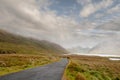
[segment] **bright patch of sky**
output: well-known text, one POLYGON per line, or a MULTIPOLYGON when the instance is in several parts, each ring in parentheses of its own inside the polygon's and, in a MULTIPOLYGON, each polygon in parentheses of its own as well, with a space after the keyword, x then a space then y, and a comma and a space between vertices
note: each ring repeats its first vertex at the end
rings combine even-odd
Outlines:
MULTIPOLYGON (((111 43, 117 42, 115 46, 114 44, 114 48, 112 47, 106 46, 109 44, 103 45, 108 47, 106 48, 108 49, 116 49, 116 47, 120 47, 119 45, 120 43, 120 0, 0 0, 0 29, 3 29, 9 31, 13 33, 18 34, 29 37, 31 37, 42 40, 47 40, 61 45, 65 47, 65 48, 69 48, 78 46, 85 47, 89 47, 93 48, 99 45, 99 43, 102 48, 102 42, 103 44, 108 41, 111 43)), ((117 51, 116 54, 118 54, 118 50, 112 50, 114 51, 112 52, 117 51)), ((108 51, 103 51, 106 52, 108 51)))
POLYGON ((119 17, 120 15, 119 4, 120 6, 120 0, 113 0, 115 1, 111 0, 83 0, 85 1, 81 0, 68 0, 70 1, 66 0, 52 0, 54 5, 50 5, 49 7, 51 10, 55 10, 58 15, 67 16, 74 16, 77 21, 81 21, 86 20, 86 19, 97 23, 97 20, 99 24, 99 20, 103 21, 103 23, 105 22, 109 22, 107 21, 114 19, 114 17, 119 17))

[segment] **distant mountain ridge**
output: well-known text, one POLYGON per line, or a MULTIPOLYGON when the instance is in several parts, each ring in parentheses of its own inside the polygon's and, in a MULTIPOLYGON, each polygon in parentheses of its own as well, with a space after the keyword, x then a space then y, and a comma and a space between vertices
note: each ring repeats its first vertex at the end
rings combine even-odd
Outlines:
POLYGON ((68 50, 72 53, 88 53, 90 49, 91 48, 82 48, 84 47, 76 46, 78 47, 73 47, 68 50))
POLYGON ((120 31, 120 20, 114 20, 116 21, 112 21, 108 22, 96 27, 95 29, 105 30, 116 31, 120 31))
POLYGON ((62 47, 59 45, 48 41, 42 40, 38 41, 40 40, 36 40, 31 38, 27 38, 17 35, 13 34, 3 30, 0 30, 0 50, 12 50, 16 51, 17 54, 17 52, 20 53, 24 54, 24 52, 27 53, 27 51, 24 50, 31 50, 29 51, 28 52, 29 55, 30 51, 32 52, 30 53, 46 53, 51 54, 49 53, 54 54, 64 54, 68 53, 67 50, 66 50, 62 47), (37 51, 34 51, 35 50, 37 51))
POLYGON ((103 54, 116 55, 120 55, 120 44, 119 40, 113 41, 115 40, 112 41, 111 39, 110 41, 106 41, 99 44, 92 48, 89 52, 89 53, 96 54, 103 54))

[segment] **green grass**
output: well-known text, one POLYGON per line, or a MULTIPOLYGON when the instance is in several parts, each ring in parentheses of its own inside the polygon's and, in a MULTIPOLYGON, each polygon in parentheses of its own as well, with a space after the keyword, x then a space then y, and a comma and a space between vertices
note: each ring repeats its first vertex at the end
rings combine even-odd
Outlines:
POLYGON ((37 54, 42 53, 46 54, 44 53, 51 54, 58 54, 56 55, 60 54, 63 54, 68 53, 65 49, 61 47, 61 46, 51 42, 43 40, 38 40, 30 38, 28 38, 17 35, 12 34, 2 30, 0 30, 0 52, 7 52, 5 53, 12 51, 16 52, 18 55, 18 53, 21 54, 37 54))
POLYGON ((38 66, 44 65, 49 63, 54 62, 58 60, 59 60, 59 55, 55 54, 54 50, 53 52, 51 52, 46 49, 47 50, 43 49, 42 49, 36 46, 23 44, 17 44, 5 42, 0 42, 0 52, 1 50, 0 59, 0 75, 4 75, 6 74, 15 72, 23 70, 30 68, 32 68, 38 66), (11 53, 14 52, 16 53, 11 53), (4 55, 3 53, 4 51, 4 55), (9 55, 8 53, 9 51, 9 55))
POLYGON ((47 49, 48 48, 44 49, 40 47, 34 46, 36 45, 18 44, 6 42, 0 42, 0 75, 4 75, 6 74, 15 72, 23 70, 30 68, 32 68, 38 66, 44 65, 55 61, 59 59, 59 54, 55 53, 57 52, 47 50, 47 49))
POLYGON ((76 56, 74 56, 70 58, 70 63, 67 68, 66 70, 66 74, 67 80, 120 80, 120 67, 119 69, 120 65, 120 61, 109 61, 107 58, 93 57, 77 56, 79 57, 76 56))
POLYGON ((50 52, 49 50, 45 49, 43 49, 39 47, 32 45, 28 44, 30 45, 24 44, 18 44, 6 42, 0 42, 0 75, 4 75, 10 73, 11 73, 23 70, 30 68, 32 68, 38 66, 44 65, 55 61, 59 59, 59 55, 53 51, 50 52))
POLYGON ((30 68, 31 68, 47 64, 53 62, 60 60, 59 59, 59 57, 51 56, 47 56, 41 55, 43 56, 37 55, 30 55, 26 54, 28 55, 23 54, 25 55, 21 54, 3 54, 5 55, 0 55, 0 75, 5 75, 6 74, 15 72, 23 70, 30 68))
POLYGON ((17 35, 12 34, 2 30, 0 30, 0 75, 3 75, 19 71, 34 67, 43 65, 53 62, 57 61, 61 58, 59 56, 62 54, 67 53, 67 51, 65 49, 58 45, 54 43, 48 41, 42 40, 38 41, 40 40, 30 39, 32 38, 27 38, 17 35))
POLYGON ((5 51, 9 51, 10 50, 16 52, 18 54, 36 54, 47 53, 47 49, 46 51, 41 49, 42 48, 38 48, 34 46, 30 45, 29 46, 27 45, 20 44, 16 44, 4 42, 0 42, 0 50, 5 51))

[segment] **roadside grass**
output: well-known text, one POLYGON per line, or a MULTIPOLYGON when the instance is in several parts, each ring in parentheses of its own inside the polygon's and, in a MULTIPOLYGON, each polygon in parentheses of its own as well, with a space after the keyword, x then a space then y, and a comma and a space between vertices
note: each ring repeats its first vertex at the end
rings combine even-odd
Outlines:
POLYGON ((48 50, 47 48, 45 49, 42 47, 35 46, 35 45, 31 43, 29 44, 22 44, 14 43, 4 42, 0 42, 0 76, 3 75, 5 75, 11 73, 16 72, 27 69, 43 65, 53 62, 57 61, 61 58, 58 56, 61 56, 54 51, 50 51, 48 47, 48 50))
POLYGON ((34 67, 39 66, 53 62, 57 61, 58 59, 59 61, 59 55, 55 54, 54 52, 52 53, 53 52, 50 53, 47 49, 45 50, 39 47, 32 45, 22 44, 18 44, 6 42, 0 42, 0 75, 3 75, 19 71, 24 70, 29 68, 33 68, 34 67))
POLYGON ((24 37, 7 32, 3 30, 0 30, 0 75, 4 75, 6 74, 15 72, 30 68, 32 68, 38 66, 44 65, 49 63, 54 62, 59 60, 62 53, 63 54, 68 53, 65 49, 58 45, 54 43, 44 40, 40 40, 40 41, 35 39, 24 37))
POLYGON ((33 55, 25 54, 27 55, 23 54, 0 54, 0 75, 4 75, 10 73, 16 72, 27 69, 43 65, 54 62, 59 60, 59 57, 51 56, 47 55, 49 56, 43 55, 33 55))
POLYGON ((70 63, 67 68, 66 71, 66 75, 67 79, 65 80, 120 80, 120 61, 111 61, 107 58, 97 57, 81 56, 70 56, 70 63))
MULTIPOLYGON (((17 54, 42 54, 43 52, 44 56, 46 52, 47 53, 50 51, 44 50, 41 48, 33 45, 21 44, 17 44, 5 42, 0 42, 0 52, 4 51, 3 52, 5 53, 3 54, 8 54, 7 51, 11 51, 16 53, 17 54)), ((4 53, 0 53, 1 54, 2 54, 4 53)), ((11 52, 11 54, 12 54, 12 53, 11 52)), ((53 53, 52 52, 52 54, 53 54, 53 53)))

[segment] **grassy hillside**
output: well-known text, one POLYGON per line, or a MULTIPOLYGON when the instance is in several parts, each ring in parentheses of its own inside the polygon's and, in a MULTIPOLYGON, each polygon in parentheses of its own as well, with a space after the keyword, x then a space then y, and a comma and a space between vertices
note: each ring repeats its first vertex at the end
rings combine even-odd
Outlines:
POLYGON ((120 80, 120 61, 111 61, 107 58, 98 57, 82 56, 71 56, 70 59, 70 63, 67 68, 66 72, 67 80, 120 80))
POLYGON ((49 42, 44 40, 39 41, 34 39, 26 38, 16 35, 14 35, 10 33, 6 32, 2 30, 0 30, 0 52, 6 53, 9 52, 7 53, 15 52, 13 53, 28 54, 39 54, 43 53, 52 54, 63 54, 68 52, 65 50, 65 49, 58 45, 54 43, 49 42))
POLYGON ((26 38, 16 35, 12 34, 2 30, 0 30, 0 75, 4 75, 10 73, 20 71, 26 69, 31 68, 42 65, 57 61, 60 59, 59 55, 62 54, 64 54, 68 52, 65 49, 58 45, 57 44, 42 40, 40 41, 34 39, 26 38))

